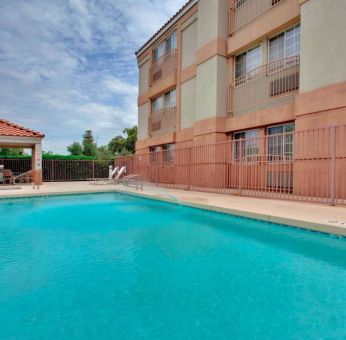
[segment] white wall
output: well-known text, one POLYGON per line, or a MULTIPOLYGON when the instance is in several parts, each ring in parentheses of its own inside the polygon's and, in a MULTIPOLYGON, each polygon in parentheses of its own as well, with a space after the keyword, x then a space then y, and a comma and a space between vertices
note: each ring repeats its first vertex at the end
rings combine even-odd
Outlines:
POLYGON ((227 59, 221 56, 215 56, 197 67, 196 100, 196 112, 195 121, 213 117, 225 117, 227 113, 227 77, 228 73, 227 66, 227 59))
POLYGON ((181 129, 189 128, 193 126, 195 116, 196 108, 196 77, 188 81, 184 82, 181 87, 181 120, 180 125, 181 129))
POLYGON ((141 95, 145 93, 149 88, 149 61, 146 61, 146 62, 139 66, 139 95, 141 95))
POLYGON ((148 138, 148 119, 149 103, 145 103, 147 104, 144 104, 138 108, 138 139, 140 140, 148 138))
POLYGON ((310 0, 301 5, 301 78, 300 91, 303 92, 309 91, 335 83, 346 81, 346 0, 310 0))
POLYGON ((183 69, 195 63, 196 58, 197 38, 197 20, 195 20, 187 27, 182 31, 182 69, 183 69))
POLYGON ((199 0, 198 5, 198 31, 197 48, 201 48, 207 43, 213 40, 218 37, 222 37, 226 39, 228 34, 228 10, 229 0, 199 0))

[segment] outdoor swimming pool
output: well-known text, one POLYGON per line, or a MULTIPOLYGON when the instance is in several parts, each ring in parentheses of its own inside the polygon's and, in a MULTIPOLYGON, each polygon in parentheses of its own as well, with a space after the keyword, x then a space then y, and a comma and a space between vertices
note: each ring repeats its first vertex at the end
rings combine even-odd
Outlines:
POLYGON ((345 339, 346 332, 346 239, 220 214, 118 194, 95 194, 87 195, 5 200, 0 201, 0 339, 223 339, 345 339))

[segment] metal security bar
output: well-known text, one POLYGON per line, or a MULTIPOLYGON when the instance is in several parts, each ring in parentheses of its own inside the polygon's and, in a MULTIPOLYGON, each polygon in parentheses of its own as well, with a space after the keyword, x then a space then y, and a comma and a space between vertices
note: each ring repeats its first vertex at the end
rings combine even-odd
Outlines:
POLYGON ((176 70, 177 55, 177 51, 176 49, 168 52, 162 56, 154 62, 153 63, 150 69, 150 85, 153 85, 164 77, 172 73, 176 70))
POLYGON ((287 97, 295 95, 298 91, 299 87, 300 61, 300 56, 297 55, 272 62, 259 67, 238 77, 230 88, 229 98, 230 112, 235 112, 256 107, 256 106, 287 97))
POLYGON ((229 34, 231 35, 233 34, 247 24, 261 15, 270 10, 277 5, 288 0, 234 0, 234 4, 232 6, 230 10, 229 17, 229 34))
POLYGON ((151 115, 148 119, 149 134, 153 136, 160 135, 158 134, 173 132, 175 131, 176 121, 176 107, 168 107, 157 111, 151 115))
POLYGON ((267 198, 294 200, 331 204, 346 204, 346 126, 333 126, 328 128, 291 132, 254 138, 236 140, 215 144, 148 153, 116 158, 116 164, 131 166, 133 173, 140 174, 145 181, 160 186, 189 190, 267 198))

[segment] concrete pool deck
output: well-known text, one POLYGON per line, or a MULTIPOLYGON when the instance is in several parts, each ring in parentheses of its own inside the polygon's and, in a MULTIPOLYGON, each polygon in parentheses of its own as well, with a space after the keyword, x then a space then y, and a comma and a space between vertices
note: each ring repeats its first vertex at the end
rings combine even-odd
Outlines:
POLYGON ((143 191, 137 191, 133 188, 125 187, 121 185, 91 185, 86 182, 57 182, 53 183, 45 183, 38 189, 34 189, 29 185, 22 186, 19 188, 0 188, 0 198, 7 198, 51 195, 91 193, 102 192, 119 192, 176 203, 178 201, 184 205, 209 210, 271 222, 293 226, 312 230, 346 236, 346 207, 333 207, 326 205, 301 202, 244 197, 218 194, 162 188, 153 186, 145 186, 143 191))

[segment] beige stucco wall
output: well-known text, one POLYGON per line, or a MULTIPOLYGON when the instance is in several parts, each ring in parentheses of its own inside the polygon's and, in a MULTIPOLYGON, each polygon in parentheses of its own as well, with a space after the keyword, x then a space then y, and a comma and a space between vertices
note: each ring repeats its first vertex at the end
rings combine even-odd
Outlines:
POLYGON ((309 0, 301 5, 301 92, 309 91, 335 83, 346 81, 346 69, 345 65, 346 55, 346 45, 345 41, 346 33, 346 0, 309 0))
POLYGON ((197 36, 197 20, 194 20, 193 22, 182 31, 182 69, 187 68, 185 67, 189 66, 194 63, 196 58, 197 36))
POLYGON ((148 119, 149 103, 146 103, 138 108, 138 138, 139 140, 146 139, 148 136, 148 119))
POLYGON ((197 67, 196 100, 196 110, 195 121, 213 117, 225 117, 227 110, 227 77, 228 73, 227 64, 227 59, 221 56, 215 56, 197 67))
POLYGON ((197 48, 200 48, 210 41, 218 37, 227 38, 228 28, 228 10, 229 0, 199 0, 198 5, 198 31, 197 48))
POLYGON ((146 61, 146 62, 139 66, 139 95, 141 95, 145 93, 149 88, 149 61, 146 61))
POLYGON ((181 120, 180 125, 181 129, 189 128, 193 126, 195 116, 196 108, 196 77, 182 84, 181 89, 181 120))

